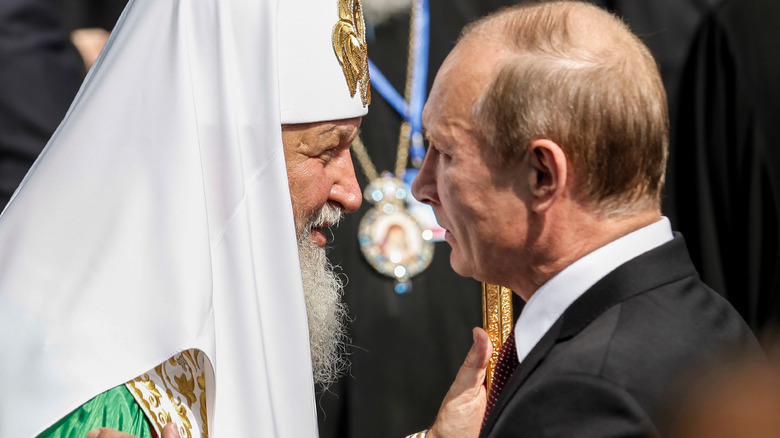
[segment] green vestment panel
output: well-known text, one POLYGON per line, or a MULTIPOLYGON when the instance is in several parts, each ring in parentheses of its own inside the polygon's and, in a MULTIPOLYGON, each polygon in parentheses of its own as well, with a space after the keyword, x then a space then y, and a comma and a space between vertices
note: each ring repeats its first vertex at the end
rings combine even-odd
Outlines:
POLYGON ((105 427, 132 434, 140 438, 151 438, 150 425, 144 413, 131 394, 123 384, 100 394, 76 409, 38 436, 38 438, 85 438, 89 431, 98 428, 105 427))

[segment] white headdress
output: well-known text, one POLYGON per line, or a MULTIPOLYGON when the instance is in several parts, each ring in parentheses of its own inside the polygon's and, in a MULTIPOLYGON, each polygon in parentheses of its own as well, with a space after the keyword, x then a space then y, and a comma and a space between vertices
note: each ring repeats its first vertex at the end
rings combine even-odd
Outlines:
POLYGON ((294 54, 286 43, 295 42, 303 51, 309 38, 322 39, 319 28, 333 30, 340 16, 336 0, 280 0, 252 0, 131 0, 64 120, 0 218, 0 436, 32 436, 99 393, 138 376, 182 350, 195 347, 206 353, 215 371, 216 391, 211 393, 210 436, 316 437, 316 423, 305 311, 279 124, 356 117, 366 112, 359 90, 349 95, 350 84, 343 73, 315 86, 306 79, 341 71, 336 51, 329 44, 312 50, 336 64, 308 56, 294 65, 286 60, 294 54), (306 85, 304 93, 288 95, 286 84, 306 85), (277 41, 283 54, 277 58, 277 41))

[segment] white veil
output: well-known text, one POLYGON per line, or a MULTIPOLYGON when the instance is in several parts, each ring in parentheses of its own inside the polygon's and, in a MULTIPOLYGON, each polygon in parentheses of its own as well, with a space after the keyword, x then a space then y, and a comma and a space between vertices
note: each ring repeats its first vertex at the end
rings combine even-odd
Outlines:
POLYGON ((276 0, 131 0, 64 120, 0 218, 0 399, 0 437, 34 436, 95 395, 138 376, 184 349, 198 348, 207 354, 215 373, 216 390, 210 392, 209 430, 212 437, 315 437, 317 432, 306 318, 281 140, 278 89, 276 0))

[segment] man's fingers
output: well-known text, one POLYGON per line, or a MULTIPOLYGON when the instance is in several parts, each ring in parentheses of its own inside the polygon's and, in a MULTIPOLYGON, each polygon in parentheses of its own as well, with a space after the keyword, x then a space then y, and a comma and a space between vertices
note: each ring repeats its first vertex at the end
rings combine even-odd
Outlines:
POLYGON ((92 430, 87 434, 87 438, 137 438, 132 435, 115 430, 107 428, 101 428, 92 430))
POLYGON ((458 372, 447 396, 449 398, 458 398, 462 396, 468 399, 472 399, 477 396, 479 392, 484 392, 484 385, 486 371, 492 352, 492 344, 487 333, 482 328, 473 328, 473 344, 467 355, 465 360, 458 372))
POLYGON ((484 415, 487 398, 484 382, 486 370, 492 353, 492 344, 487 333, 482 328, 474 328, 473 333, 473 343, 452 385, 443 402, 436 420, 427 434, 432 438, 469 438, 478 436, 484 415))
MULTIPOLYGON (((101 428, 99 429, 94 429, 87 434, 87 438, 138 438, 132 435, 107 428, 101 428)), ((180 438, 178 430, 174 423, 168 423, 163 429, 162 434, 162 438, 180 438)))
POLYGON ((476 326, 473 330, 474 343, 468 354, 465 362, 471 366, 482 368, 488 367, 487 366, 492 353, 492 344, 486 331, 476 326))
POLYGON ((180 436, 178 432, 178 429, 174 423, 168 423, 163 429, 163 433, 162 438, 180 438, 180 436))
POLYGON ((492 352, 492 344, 487 333, 481 328, 477 327, 473 329, 473 343, 461 368, 456 379, 461 381, 460 383, 469 387, 481 385, 484 380, 485 372, 489 362, 492 352))

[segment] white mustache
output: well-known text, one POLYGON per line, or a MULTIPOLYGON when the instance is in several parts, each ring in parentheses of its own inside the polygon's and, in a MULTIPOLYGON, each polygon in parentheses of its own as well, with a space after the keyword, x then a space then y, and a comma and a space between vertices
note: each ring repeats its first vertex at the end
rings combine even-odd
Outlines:
POLYGON ((329 227, 337 225, 343 216, 343 210, 331 204, 326 204, 307 222, 306 231, 310 232, 312 228, 317 228, 327 226, 329 227))

